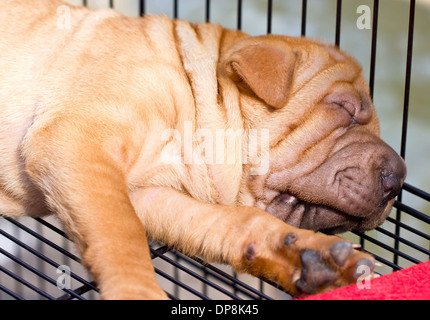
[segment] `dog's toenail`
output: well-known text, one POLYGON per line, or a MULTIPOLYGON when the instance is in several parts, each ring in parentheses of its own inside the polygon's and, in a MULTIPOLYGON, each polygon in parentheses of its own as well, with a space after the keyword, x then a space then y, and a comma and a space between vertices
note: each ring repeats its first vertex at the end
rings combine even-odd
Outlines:
POLYGON ((375 266, 375 265, 374 261, 368 258, 364 258, 360 260, 359 260, 356 265, 356 271, 354 275, 355 278, 359 278, 360 276, 367 275, 365 276, 370 275, 373 273, 375 266))
POLYGON ((289 246, 290 245, 296 242, 297 238, 297 235, 294 233, 290 233, 286 236, 285 241, 285 245, 289 246))
POLYGON ((352 245, 348 242, 338 242, 332 246, 330 250, 330 254, 333 259, 337 265, 341 267, 345 264, 352 252, 352 245))
POLYGON ((255 257, 256 251, 255 244, 252 243, 248 245, 246 251, 245 256, 247 260, 253 260, 255 257))
POLYGON ((296 284, 296 287, 302 292, 308 293, 307 287, 305 281, 302 279, 298 279, 295 284, 296 284))

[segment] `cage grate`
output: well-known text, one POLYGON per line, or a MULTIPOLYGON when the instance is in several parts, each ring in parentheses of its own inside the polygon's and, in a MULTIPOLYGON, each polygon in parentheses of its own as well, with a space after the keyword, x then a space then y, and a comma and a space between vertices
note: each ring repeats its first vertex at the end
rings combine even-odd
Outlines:
MULTIPOLYGON (((18 219, 2 218, 14 227, 13 232, 21 234, 17 236, 5 231, 6 225, 0 231, 2 244, 8 240, 19 248, 29 252, 37 258, 35 263, 31 265, 19 257, 19 253, 15 254, 0 247, 0 253, 10 261, 0 266, 1 276, 0 291, 3 291, 2 298, 24 299, 25 295, 34 298, 39 298, 53 300, 60 300, 97 298, 99 290, 88 274, 82 271, 70 272, 70 276, 74 281, 70 288, 61 288, 62 282, 58 283, 58 270, 61 270, 62 264, 57 260, 66 258, 80 264, 82 259, 63 247, 73 246, 65 234, 54 225, 43 219, 22 218, 18 219), (68 245, 59 246, 46 237, 41 235, 47 230, 40 230, 41 224, 68 242, 68 245), (52 249, 50 254, 43 253, 37 248, 40 244, 35 244, 30 246, 18 238, 25 238, 29 240, 27 236, 31 236, 52 249), (30 276, 30 281, 23 273, 24 268, 30 276), (53 255, 57 256, 56 261, 49 257, 53 255), (32 224, 31 228, 25 224, 32 224), (88 292, 93 293, 88 297, 88 292)), ((208 264, 196 257, 190 258, 159 243, 151 243, 150 248, 151 256, 154 262, 156 274, 166 281, 160 281, 166 287, 171 287, 165 291, 171 299, 178 299, 179 289, 188 292, 187 298, 210 299, 213 295, 227 299, 239 300, 248 299, 258 299, 270 300, 274 298, 261 290, 263 285, 271 287, 271 291, 288 298, 290 297, 273 286, 258 279, 258 288, 240 280, 232 271, 223 270, 218 266, 208 264), (178 271, 187 275, 188 282, 182 281, 178 271), (169 271, 165 266, 172 266, 169 271)))
MULTIPOLYGON (((16 219, 0 217, 0 299, 52 299, 56 300, 85 299, 99 299, 99 289, 83 266, 79 254, 75 252, 74 246, 55 219, 50 217, 45 219, 22 218, 16 219), (65 275, 69 276, 71 282, 67 285, 59 280, 65 280, 65 275)), ((158 281, 171 299, 290 299, 291 297, 271 284, 247 275, 237 274, 229 267, 204 263, 201 259, 188 257, 159 243, 150 243, 151 253, 158 281)), ((385 274, 430 259, 430 216, 414 205, 417 201, 425 204, 420 207, 430 208, 430 194, 414 185, 405 183, 390 215, 384 224, 374 230, 363 233, 349 233, 342 235, 361 245, 363 250, 370 252, 384 266, 376 269, 378 273, 385 274), (416 200, 406 202, 406 196, 416 200)), ((406 152, 409 117, 415 18, 415 0, 409 0, 405 78, 401 132, 400 153, 402 157, 406 158, 406 152)), ((378 24, 382 0, 368 0, 373 9, 371 34, 369 79, 370 91, 373 99, 375 88, 375 77, 378 36, 378 24)), ((342 47, 341 37, 343 9, 347 3, 341 0, 331 0, 335 9, 335 19, 333 43, 342 47)), ((301 0, 300 35, 305 36, 309 33, 308 23, 310 2, 301 0)), ((272 34, 275 8, 278 1, 264 0, 267 14, 265 18, 267 22, 266 32, 272 34)), ((237 29, 243 29, 245 8, 249 1, 237 0, 236 8, 237 12, 235 25, 237 29)), ((201 0, 204 13, 204 21, 212 22, 212 7, 215 1, 201 0)), ((181 18, 181 0, 171 0, 172 18, 181 18)), ((142 16, 148 13, 149 0, 137 0, 137 13, 142 16)), ((109 0, 108 6, 115 7, 117 1, 109 0)), ((83 0, 82 5, 89 5, 92 0, 83 0)))

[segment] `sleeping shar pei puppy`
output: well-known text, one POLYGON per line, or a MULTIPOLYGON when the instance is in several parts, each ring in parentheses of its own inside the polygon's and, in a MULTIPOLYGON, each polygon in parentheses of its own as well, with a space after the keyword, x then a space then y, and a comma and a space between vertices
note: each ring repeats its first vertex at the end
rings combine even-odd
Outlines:
POLYGON ((334 46, 303 38, 270 35, 254 37, 213 24, 196 24, 160 17, 128 18, 110 9, 97 11, 65 5, 57 0, 1 0, 0 10, 0 214, 11 217, 27 215, 35 217, 50 213, 57 215, 78 247, 88 268, 97 282, 105 299, 160 299, 168 297, 157 283, 149 252, 147 236, 192 256, 199 256, 207 261, 231 264, 236 270, 274 281, 293 295, 316 293, 355 282, 362 275, 357 268, 372 276, 375 261, 369 254, 359 251, 348 241, 329 234, 350 230, 368 230, 381 224, 387 216, 405 178, 405 163, 379 136, 378 120, 360 67, 354 59, 334 46))

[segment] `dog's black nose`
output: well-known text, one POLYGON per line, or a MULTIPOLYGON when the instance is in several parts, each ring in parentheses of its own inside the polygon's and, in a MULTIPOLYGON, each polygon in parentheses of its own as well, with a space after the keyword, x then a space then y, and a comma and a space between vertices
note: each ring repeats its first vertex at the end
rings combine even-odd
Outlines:
POLYGON ((384 193, 384 200, 388 201, 389 200, 393 198, 399 194, 401 189, 402 183, 399 178, 395 175, 391 174, 387 176, 382 178, 382 185, 384 193))
POLYGON ((406 176, 406 167, 402 158, 397 155, 391 157, 385 169, 382 174, 382 186, 384 194, 384 200, 387 201, 393 198, 399 194, 404 180, 406 176))

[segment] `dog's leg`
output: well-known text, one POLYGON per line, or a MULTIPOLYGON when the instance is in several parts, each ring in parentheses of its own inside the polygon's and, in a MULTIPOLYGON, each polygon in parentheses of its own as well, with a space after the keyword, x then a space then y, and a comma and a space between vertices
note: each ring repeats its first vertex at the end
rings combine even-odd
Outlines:
POLYGON ((367 276, 372 276, 374 265, 372 257, 365 253, 354 250, 349 242, 338 237, 320 234, 290 226, 261 210, 251 207, 233 207, 203 203, 169 188, 157 187, 135 191, 131 198, 139 216, 151 236, 190 255, 203 256, 207 261, 227 263, 232 265, 236 270, 274 281, 293 294, 322 292, 331 288, 353 283, 367 276))
POLYGON ((81 251, 85 262, 101 289, 102 299, 166 299, 166 295, 157 284, 144 228, 138 218, 130 201, 124 175, 120 165, 105 152, 99 141, 94 141, 90 135, 78 136, 77 130, 67 123, 60 123, 61 132, 57 129, 49 127, 34 133, 27 137, 23 149, 26 170, 32 182, 39 187, 45 195, 47 204, 65 224, 73 239, 81 251))

